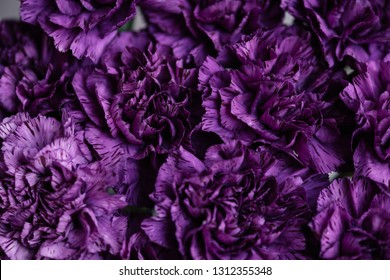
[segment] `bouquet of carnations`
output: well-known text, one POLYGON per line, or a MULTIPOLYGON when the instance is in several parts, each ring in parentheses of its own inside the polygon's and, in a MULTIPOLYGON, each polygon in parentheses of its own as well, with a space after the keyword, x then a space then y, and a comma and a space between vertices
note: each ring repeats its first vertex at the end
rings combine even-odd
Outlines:
POLYGON ((390 259, 390 0, 384 0, 164 0, 21 0, 20 11, 21 22, 6 20, 0 24, 0 259, 367 259, 390 259))

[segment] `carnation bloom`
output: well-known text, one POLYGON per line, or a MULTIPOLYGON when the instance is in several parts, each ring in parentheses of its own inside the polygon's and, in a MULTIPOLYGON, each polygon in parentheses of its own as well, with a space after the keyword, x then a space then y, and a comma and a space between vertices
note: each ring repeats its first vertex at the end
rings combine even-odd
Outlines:
POLYGON ((390 199, 386 194, 380 193, 377 184, 366 178, 354 179, 352 180, 345 178, 335 180, 328 188, 323 190, 318 199, 318 203, 317 207, 318 213, 313 219, 310 225, 320 243, 320 257, 326 259, 390 259, 390 214, 389 216, 390 199))
MULTIPOLYGON (((128 47, 122 52, 114 53, 120 60, 113 64, 112 60, 107 59, 106 69, 99 69, 85 68, 78 71, 73 80, 73 88, 83 110, 96 126, 108 130, 112 137, 116 138, 133 147, 134 152, 131 156, 137 158, 145 158, 151 151, 160 154, 165 154, 175 149, 185 142, 191 127, 190 115, 187 109, 191 101, 191 97, 195 88, 197 71, 191 68, 187 69, 182 61, 170 61, 165 54, 163 49, 158 48, 154 53, 152 48, 145 52, 135 47, 128 47)), ((96 144, 98 139, 91 139, 96 144)))
POLYGON ((27 115, 19 114, 12 118, 4 120, 0 126, 2 142, 3 166, 0 193, 0 245, 5 254, 11 259, 31 259, 35 258, 56 259, 100 258, 104 256, 114 255, 118 254, 126 231, 126 219, 116 214, 119 209, 125 206, 124 199, 120 196, 107 194, 107 186, 114 183, 98 163, 91 164, 92 157, 79 135, 75 133, 69 121, 63 124, 54 119, 41 116, 31 119, 27 115))
POLYGON ((389 51, 390 46, 388 43, 390 36, 390 1, 386 0, 382 1, 346 0, 334 1, 327 0, 323 1, 297 0, 282 0, 282 6, 288 10, 295 17, 305 22, 315 33, 321 45, 324 55, 331 66, 349 56, 360 62, 366 62, 370 60, 383 59, 389 51))
POLYGON ((300 186, 302 179, 292 176, 279 185, 275 177, 266 175, 273 167, 274 161, 268 153, 250 151, 238 142, 233 141, 228 144, 216 145, 208 149, 204 162, 182 148, 169 156, 166 163, 161 167, 156 182, 156 189, 152 196, 156 204, 156 215, 142 223, 142 228, 151 241, 163 247, 174 251, 178 250, 185 259, 285 259, 302 257, 300 253, 305 249, 305 239, 302 232, 302 227, 307 221, 308 210, 305 201, 305 191, 300 186))
POLYGON ((35 116, 39 113, 45 113, 57 111, 61 94, 64 86, 73 72, 74 60, 68 55, 59 53, 52 44, 52 40, 35 27, 28 24, 10 21, 4 21, 0 23, 1 44, 0 42, 0 107, 5 115, 14 114, 20 111, 26 111, 35 116))
POLYGON ((135 14, 135 0, 108 0, 102 1, 80 0, 73 1, 61 0, 52 1, 50 0, 22 0, 20 10, 22 20, 29 23, 40 25, 44 32, 54 39, 55 44, 59 51, 64 51, 71 50, 74 56, 80 58, 87 56, 96 62, 115 35, 115 31, 131 19, 135 14))
POLYGON ((356 117, 357 127, 353 134, 354 162, 357 176, 365 176, 382 185, 386 191, 390 191, 390 120, 390 78, 388 74, 390 70, 390 62, 370 62, 367 66, 366 72, 355 77, 352 82, 344 90, 341 95, 342 99, 349 108, 354 112, 356 117))
POLYGON ((161 44, 171 46, 176 57, 183 58, 190 54, 195 57, 195 61, 200 64, 207 54, 215 54, 215 50, 221 50, 224 45, 237 42, 243 35, 252 33, 260 28, 272 27, 280 23, 283 13, 279 5, 281 1, 257 0, 212 0, 208 1, 176 0, 161 1, 155 0, 146 0, 139 3, 149 23, 151 32, 161 44))
POLYGON ((266 32, 260 32, 231 47, 230 56, 236 57, 237 62, 230 66, 209 57, 200 69, 199 80, 204 93, 202 106, 206 109, 202 122, 204 130, 216 133, 225 141, 232 139, 240 140, 247 144, 265 144, 277 150, 282 151, 297 159, 305 166, 309 166, 318 171, 324 173, 334 170, 345 162, 348 146, 344 146, 345 142, 336 119, 330 112, 334 101, 324 101, 328 90, 326 84, 332 83, 332 79, 327 73, 326 68, 321 68, 321 62, 315 56, 307 34, 298 36, 296 29, 282 29, 266 32))

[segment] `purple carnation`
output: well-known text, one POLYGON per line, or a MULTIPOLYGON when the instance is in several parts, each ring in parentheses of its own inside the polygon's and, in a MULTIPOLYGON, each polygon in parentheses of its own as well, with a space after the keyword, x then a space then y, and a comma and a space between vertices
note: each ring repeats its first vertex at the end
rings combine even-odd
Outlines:
POLYGON ((390 62, 376 63, 372 62, 368 64, 366 72, 355 77, 352 83, 348 85, 342 93, 341 97, 345 103, 356 115, 357 127, 353 134, 354 162, 357 176, 365 176, 382 185, 386 191, 390 192, 390 120, 390 62))
POLYGON ((390 37, 390 1, 366 1, 346 0, 336 1, 286 0, 282 0, 282 6, 286 8, 294 17, 305 22, 315 33, 321 45, 322 50, 329 64, 332 66, 338 61, 342 61, 347 55, 360 62, 366 62, 370 60, 382 59, 386 56, 390 49, 388 42, 390 37))
POLYGON ((260 0, 211 0, 207 1, 177 0, 160 1, 156 0, 146 0, 139 3, 150 25, 150 30, 156 38, 159 43, 172 47, 176 58, 183 58, 190 54, 194 57, 198 66, 208 54, 215 54, 215 50, 220 51, 224 45, 237 42, 244 35, 250 34, 261 28, 266 28, 275 26, 280 23, 283 16, 283 12, 279 6, 280 1, 260 0))
POLYGON ((116 215, 117 211, 126 205, 122 196, 107 194, 107 187, 114 182, 99 163, 91 164, 92 158, 88 148, 83 142, 79 134, 75 133, 70 120, 63 124, 54 119, 41 116, 32 119, 25 115, 18 115, 12 118, 4 120, 0 126, 2 142, 3 166, 0 193, 0 246, 7 256, 12 259, 29 259, 34 258, 57 259, 89 259, 118 254, 122 244, 126 230, 126 218, 116 215))
POLYGON ((73 55, 79 58, 86 56, 96 62, 115 35, 115 31, 131 19, 135 14, 135 0, 107 0, 103 1, 79 0, 74 1, 60 0, 53 1, 49 0, 35 1, 37 0, 22 0, 20 10, 22 20, 29 23, 35 24, 39 24, 46 34, 53 38, 56 46, 61 51, 72 50, 73 55))
POLYGON ((204 92, 202 104, 206 111, 202 122, 204 130, 216 133, 225 141, 236 139, 249 144, 265 144, 275 149, 286 153, 300 161, 303 165, 311 167, 320 172, 325 173, 332 171, 344 163, 348 150, 336 119, 330 112, 334 103, 323 99, 328 90, 325 84, 332 84, 332 79, 315 56, 308 36, 297 36, 294 30, 281 29, 270 32, 260 32, 231 47, 231 53, 236 56, 239 63, 235 63, 233 68, 229 65, 225 67, 215 59, 208 58, 200 69, 199 79, 204 92))
POLYGON ((0 33, 2 38, 0 48, 0 109, 5 115, 14 114, 21 111, 25 111, 35 116, 40 113, 43 114, 59 110, 58 109, 60 97, 66 83, 72 74, 75 65, 74 60, 68 55, 59 53, 52 45, 52 40, 33 26, 27 24, 9 21, 0 22, 0 33))
POLYGON ((322 191, 319 197, 317 207, 318 213, 314 218, 310 225, 320 243, 320 257, 326 259, 390 259, 390 198, 386 195, 382 193, 378 193, 379 189, 377 185, 368 179, 349 179, 345 178, 334 181, 327 189, 322 191))
MULTIPOLYGON (((77 72, 73 80, 73 87, 78 100, 83 110, 92 122, 98 127, 108 130, 113 137, 133 147, 134 152, 132 156, 136 158, 143 158, 151 152, 155 152, 159 154, 165 154, 175 149, 187 141, 188 136, 191 126, 190 114, 187 110, 196 87, 196 69, 186 68, 182 61, 171 61, 167 59, 164 50, 158 48, 155 52, 150 51, 143 52, 135 47, 127 47, 123 52, 115 53, 119 60, 115 63, 111 60, 104 60, 108 63, 105 70, 101 69, 84 68, 77 72)), ((96 139, 90 140, 96 144, 96 139)))
POLYGON ((126 91, 115 96, 112 105, 111 109, 114 125, 110 127, 112 136, 123 135, 130 144, 141 145, 141 157, 152 151, 159 153, 166 153, 180 145, 185 140, 186 134, 190 127, 188 121, 189 113, 185 108, 188 101, 188 97, 185 91, 177 85, 171 84, 161 87, 151 79, 146 79, 137 85, 132 83, 126 91))
POLYGON ((302 232, 302 227, 307 221, 308 210, 305 201, 305 191, 300 186, 302 179, 292 176, 279 185, 275 177, 266 175, 273 169, 274 161, 269 154, 262 152, 254 152, 237 142, 232 141, 228 144, 218 145, 209 148, 203 161, 183 149, 173 153, 161 168, 156 183, 156 189, 152 196, 156 204, 156 215, 142 223, 142 228, 151 241, 163 247, 174 251, 178 250, 185 259, 279 259, 300 258, 305 246, 305 239, 302 232))

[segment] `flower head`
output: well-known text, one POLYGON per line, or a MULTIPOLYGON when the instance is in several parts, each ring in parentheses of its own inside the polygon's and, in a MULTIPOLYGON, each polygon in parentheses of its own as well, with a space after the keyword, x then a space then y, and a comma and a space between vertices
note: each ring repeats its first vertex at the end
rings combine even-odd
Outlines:
POLYGON ((108 131, 113 138, 122 139, 124 143, 133 146, 135 151, 132 156, 136 158, 145 158, 151 151, 160 154, 166 154, 186 142, 192 125, 192 120, 188 109, 191 104, 192 96, 196 94, 196 81, 197 69, 188 67, 182 61, 170 60, 165 48, 160 46, 155 49, 151 46, 145 53, 141 49, 134 47, 129 47, 121 51, 112 51, 119 59, 114 65, 111 60, 105 60, 107 63, 103 69, 84 68, 78 71, 73 80, 73 87, 78 100, 84 112, 95 125, 108 131))
POLYGON ((0 23, 0 30, 2 38, 0 48, 0 110, 6 116, 22 111, 28 112, 34 116, 40 114, 51 113, 58 110, 60 101, 65 85, 74 71, 76 64, 75 60, 69 55, 60 53, 56 50, 52 44, 52 40, 35 27, 28 24, 10 21, 4 21, 0 23))
POLYGON ((179 251, 184 258, 191 259, 270 259, 299 258, 305 247, 305 239, 300 229, 306 221, 308 212, 305 201, 305 191, 299 186, 302 181, 299 177, 292 177, 280 185, 274 176, 267 176, 273 165, 272 157, 266 153, 257 153, 249 150, 237 142, 210 147, 203 162, 190 153, 182 149, 172 154, 161 168, 156 183, 156 189, 152 197, 156 204, 156 215, 142 223, 142 228, 151 241, 165 248, 179 251))
POLYGON ((353 134, 354 162, 357 176, 366 176, 383 186, 386 191, 389 191, 390 181, 390 88, 390 78, 388 74, 390 70, 390 63, 386 62, 376 63, 372 62, 368 64, 366 72, 355 77, 352 82, 344 90, 341 95, 342 100, 355 114, 355 118, 357 123, 357 127, 353 134))
POLYGON ((308 24, 309 28, 313 30, 319 40, 323 52, 328 62, 331 66, 349 56, 359 62, 366 62, 370 60, 383 59, 388 53, 390 46, 388 43, 390 36, 390 1, 361 1, 347 0, 335 1, 283 0, 282 5, 296 18, 303 21, 308 24))
POLYGON ((326 259, 388 259, 390 256, 390 225, 389 210, 390 200, 388 196, 379 192, 378 186, 370 180, 364 178, 351 180, 347 178, 335 180, 328 188, 323 190, 319 197, 317 206, 318 214, 314 217, 310 226, 320 242, 320 257, 326 259))
POLYGON ((238 61, 231 66, 212 58, 206 60, 200 70, 199 78, 201 86, 204 91, 202 106, 206 109, 202 122, 204 130, 216 133, 225 141, 236 139, 248 144, 263 144, 284 152, 295 158, 303 164, 323 173, 332 171, 345 162, 346 156, 343 151, 348 151, 348 146, 340 149, 340 144, 347 141, 340 140, 344 137, 340 132, 337 121, 330 111, 334 101, 325 101, 328 89, 325 84, 330 84, 333 78, 327 72, 326 68, 321 68, 321 60, 317 59, 311 46, 309 36, 303 37, 298 35, 300 30, 281 28, 277 30, 257 33, 232 46, 230 52, 238 61))
POLYGON ((106 1, 78 0, 74 1, 58 0, 54 1, 46 0, 39 1, 31 0, 22 0, 20 9, 21 13, 21 19, 26 22, 39 25, 44 31, 47 34, 54 39, 57 49, 63 52, 70 49, 76 58, 88 57, 97 62, 107 46, 115 35, 115 31, 131 19, 135 14, 135 0, 110 0, 106 1))
POLYGON ((117 215, 117 211, 125 205, 124 199, 117 195, 110 196, 107 192, 107 187, 114 183, 98 163, 91 164, 92 158, 88 149, 77 134, 68 125, 63 125, 54 119, 41 116, 31 119, 22 115, 2 122, 1 127, 3 141, 2 148, 4 167, 1 183, 0 194, 0 246, 7 256, 12 259, 23 259, 40 258, 55 259, 100 258, 105 254, 118 255, 126 229, 126 219, 117 215))

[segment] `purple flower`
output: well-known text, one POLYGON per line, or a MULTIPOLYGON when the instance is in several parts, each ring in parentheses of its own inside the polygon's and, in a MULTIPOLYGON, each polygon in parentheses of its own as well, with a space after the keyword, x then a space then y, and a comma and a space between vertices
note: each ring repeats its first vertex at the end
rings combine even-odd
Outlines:
POLYGON ((281 5, 285 8, 296 18, 305 22, 315 33, 321 45, 322 50, 328 62, 331 66, 349 56, 360 62, 366 62, 370 60, 383 59, 388 53, 390 46, 388 43, 390 36, 390 1, 359 1, 351 0, 329 1, 295 0, 283 0, 281 5))
POLYGON ((166 154, 187 141, 192 121, 188 109, 191 103, 191 99, 196 89, 196 81, 197 69, 187 68, 182 61, 172 61, 168 59, 163 50, 158 47, 155 53, 150 50, 144 53, 139 48, 130 47, 114 55, 121 59, 112 64, 109 60, 105 70, 88 68, 82 69, 77 72, 73 80, 73 87, 78 100, 83 110, 89 118, 96 126, 109 131, 111 136, 117 139, 122 139, 123 143, 131 146, 134 151, 131 156, 135 158, 145 158, 151 151, 160 154, 166 154))
POLYGON ((305 246, 305 239, 302 232, 302 227, 307 221, 308 210, 305 201, 305 191, 299 186, 302 181, 299 177, 291 177, 279 184, 275 177, 266 175, 273 169, 274 161, 269 154, 262 152, 254 152, 237 142, 232 141, 228 144, 218 145, 209 148, 203 161, 183 149, 173 153, 161 168, 156 183, 156 189, 152 196, 156 204, 156 215, 142 223, 142 228, 151 241, 172 251, 178 250, 185 259, 279 259, 300 258, 305 246))
POLYGON ((283 13, 279 5, 281 1, 243 0, 216 0, 206 1, 174 0, 165 1, 149 0, 139 2, 150 26, 150 29, 153 34, 159 43, 172 47, 174 53, 177 58, 184 58, 188 55, 192 55, 197 65, 201 64, 207 54, 215 55, 215 50, 220 51, 226 44, 238 42, 242 35, 250 34, 260 28, 273 27, 280 23, 283 13))
POLYGON ((72 74, 75 64, 73 59, 68 55, 59 53, 52 45, 52 40, 34 27, 27 24, 9 21, 0 22, 0 31, 2 38, 0 48, 0 107, 5 116, 16 113, 20 111, 25 111, 35 116, 40 113, 43 114, 58 110, 59 102, 66 83, 72 74))
POLYGON ((372 62, 367 65, 367 71, 359 75, 354 78, 352 83, 349 84, 342 93, 341 97, 345 104, 355 113, 357 125, 357 129, 353 133, 354 163, 357 176, 365 176, 382 185, 385 190, 389 193, 390 179, 390 79, 389 73, 390 69, 390 63, 386 62, 376 63, 372 62))
POLYGON ((126 205, 122 196, 108 194, 107 189, 111 184, 115 184, 110 175, 99 163, 91 164, 92 157, 80 134, 75 133, 70 120, 63 124, 54 119, 41 116, 31 119, 25 115, 19 115, 1 122, 0 129, 2 138, 3 172, 0 187, 0 247, 10 259, 89 259, 118 254, 125 236, 127 223, 125 218, 117 215, 117 211, 126 205))
POLYGON ((137 84, 130 85, 126 91, 115 96, 111 108, 114 125, 111 126, 111 134, 115 137, 122 134, 129 143, 142 146, 141 151, 141 157, 152 151, 159 153, 167 153, 171 150, 177 148, 185 139, 186 134, 189 129, 189 123, 188 121, 189 113, 185 108, 188 101, 186 91, 174 84, 168 84, 160 88, 152 79, 146 79, 137 84))
POLYGON ((345 178, 334 181, 327 189, 322 191, 319 197, 317 207, 318 213, 314 218, 310 225, 320 243, 320 257, 326 259, 390 259, 390 216, 389 214, 390 200, 388 196, 382 193, 378 193, 379 189, 377 185, 368 179, 349 179, 345 178))
POLYGON ((63 52, 70 49, 76 58, 88 57, 96 62, 115 35, 115 31, 131 19, 135 14, 135 0, 107 0, 103 1, 79 0, 74 1, 60 0, 53 1, 47 0, 38 1, 34 0, 22 0, 20 9, 21 15, 21 19, 26 22, 40 25, 44 32, 54 39, 57 49, 63 52))
POLYGON ((305 166, 309 166, 322 173, 328 173, 345 163, 348 152, 348 146, 344 146, 344 137, 340 131, 336 120, 331 111, 334 101, 324 101, 328 91, 326 83, 331 84, 333 79, 321 65, 321 61, 316 58, 310 44, 309 36, 297 36, 294 30, 283 29, 258 33, 231 47, 230 56, 234 55, 238 61, 232 66, 228 65, 224 67, 222 63, 209 57, 200 69, 199 80, 204 92, 202 105, 205 109, 202 123, 204 130, 216 133, 226 142, 235 139, 242 141, 247 144, 263 144, 284 152, 295 158, 305 166))

